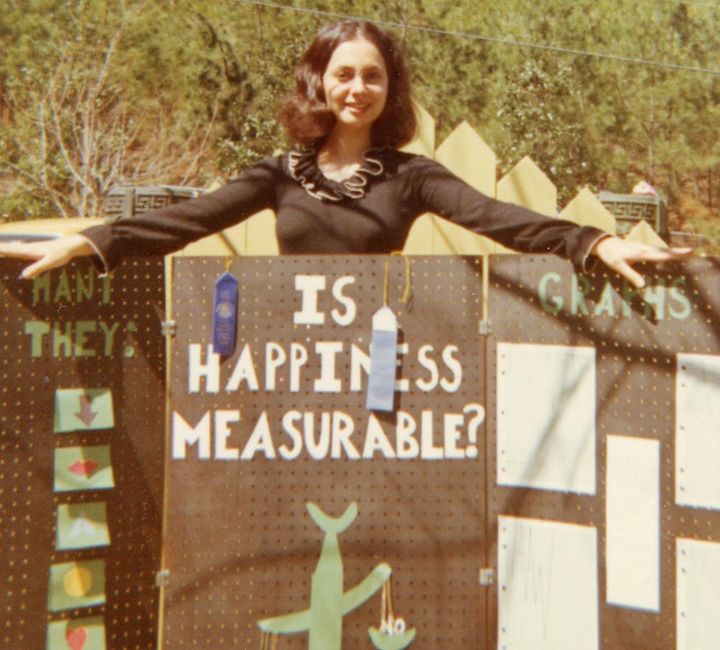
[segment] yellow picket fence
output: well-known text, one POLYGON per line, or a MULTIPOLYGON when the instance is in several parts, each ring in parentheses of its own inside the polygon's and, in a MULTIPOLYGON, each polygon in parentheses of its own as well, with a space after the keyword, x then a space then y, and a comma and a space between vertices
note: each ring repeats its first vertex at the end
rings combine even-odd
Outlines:
MULTIPOLYGON (((434 158, 473 187, 490 196, 524 206, 549 216, 557 216, 582 225, 592 225, 616 234, 616 218, 609 212, 589 189, 584 188, 560 211, 557 205, 557 189, 543 171, 527 156, 520 160, 508 174, 497 180, 497 156, 477 132, 464 120, 439 146, 435 146, 435 119, 422 107, 418 105, 419 127, 416 137, 404 150, 434 158)), ((409 254, 445 254, 478 255, 513 252, 485 238, 428 213, 418 219, 410 232, 404 251, 409 254)), ((239 225, 188 246, 181 254, 190 255, 275 255, 279 253, 275 233, 274 215, 269 211, 262 211, 239 225)), ((665 246, 664 242, 646 222, 639 222, 625 237, 630 240, 665 246)))

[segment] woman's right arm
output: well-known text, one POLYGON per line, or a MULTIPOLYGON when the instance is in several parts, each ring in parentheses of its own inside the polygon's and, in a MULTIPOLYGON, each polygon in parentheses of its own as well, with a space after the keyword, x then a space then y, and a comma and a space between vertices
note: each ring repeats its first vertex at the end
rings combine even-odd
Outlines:
POLYGON ((21 277, 32 278, 47 270, 61 266, 76 257, 94 254, 99 265, 105 272, 112 271, 125 256, 166 255, 182 248, 191 242, 229 227, 266 208, 275 208, 275 188, 281 168, 279 158, 269 158, 254 166, 218 190, 187 201, 148 212, 141 215, 86 229, 78 235, 45 242, 0 244, 0 255, 35 260, 33 264, 24 269, 21 277))

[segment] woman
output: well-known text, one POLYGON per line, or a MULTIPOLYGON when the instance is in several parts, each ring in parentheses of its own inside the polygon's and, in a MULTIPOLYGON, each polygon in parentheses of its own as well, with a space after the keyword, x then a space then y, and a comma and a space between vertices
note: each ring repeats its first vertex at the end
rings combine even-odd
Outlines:
POLYGON ((628 264, 634 261, 667 261, 688 253, 688 249, 658 249, 617 239, 600 230, 546 217, 520 207, 496 201, 475 191, 434 161, 398 151, 414 134, 416 124, 411 102, 409 81, 402 55, 393 38, 370 22, 345 20, 322 29, 301 59, 296 75, 296 93, 281 111, 281 119, 291 138, 306 148, 262 161, 216 192, 128 220, 90 228, 78 235, 51 242, 0 245, 0 254, 36 260, 21 273, 27 279, 82 255, 94 255, 96 262, 109 272, 126 255, 166 254, 208 234, 226 228, 263 209, 272 208, 277 216, 277 233, 281 254, 387 253, 402 248, 415 217, 431 211, 516 250, 533 253, 554 253, 570 259, 576 267, 583 270, 590 255, 595 255, 639 288, 644 284, 642 277, 628 264))

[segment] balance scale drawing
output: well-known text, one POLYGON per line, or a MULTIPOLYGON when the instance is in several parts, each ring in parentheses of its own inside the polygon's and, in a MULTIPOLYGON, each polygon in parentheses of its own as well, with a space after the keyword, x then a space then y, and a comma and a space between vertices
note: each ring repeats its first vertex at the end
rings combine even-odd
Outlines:
POLYGON ((361 582, 344 592, 343 579, 343 566, 337 537, 352 524, 358 513, 357 503, 353 502, 339 518, 332 518, 313 503, 306 503, 308 512, 315 523, 325 534, 319 560, 312 578, 310 608, 301 611, 261 620, 257 623, 262 633, 261 650, 276 648, 277 635, 309 632, 308 650, 341 650, 343 617, 366 602, 382 588, 381 628, 370 627, 368 631, 373 646, 379 650, 401 650, 409 646, 415 638, 416 632, 414 628, 406 629, 403 618, 395 618, 391 601, 390 580, 392 569, 388 563, 379 563, 361 582))

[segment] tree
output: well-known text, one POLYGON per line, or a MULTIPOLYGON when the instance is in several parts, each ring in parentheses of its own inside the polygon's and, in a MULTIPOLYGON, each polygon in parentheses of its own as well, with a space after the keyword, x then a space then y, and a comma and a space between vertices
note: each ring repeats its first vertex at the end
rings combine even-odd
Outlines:
POLYGON ((16 206, 26 212, 84 216, 99 213, 104 196, 114 184, 165 181, 188 182, 198 177, 198 164, 210 141, 217 105, 198 112, 196 102, 178 111, 173 96, 163 91, 160 68, 149 75, 146 63, 138 67, 133 60, 137 51, 124 40, 143 32, 146 42, 144 62, 152 59, 152 48, 158 44, 157 34, 160 15, 147 1, 109 6, 104 3, 78 3, 75 7, 60 2, 38 3, 14 25, 21 30, 27 27, 23 20, 35 19, 44 33, 38 56, 6 62, 3 72, 6 113, 2 126, 0 164, 14 173, 21 183, 3 205, 13 211, 16 197, 27 197, 16 206), (151 79, 157 92, 147 95, 147 79, 151 79), (39 14, 44 10, 50 11, 51 20, 39 14))
POLYGON ((0 199, 0 211, 16 218, 44 214, 83 214, 95 211, 111 183, 206 183, 217 176, 232 176, 260 158, 288 145, 276 119, 277 107, 292 87, 293 65, 318 28, 337 13, 393 22, 392 30, 405 42, 418 100, 435 116, 440 141, 464 118, 472 123, 499 155, 505 169, 529 153, 556 182, 563 197, 573 193, 580 184, 626 192, 640 177, 654 182, 675 206, 680 195, 690 192, 695 200, 717 207, 720 160, 712 134, 720 130, 720 76, 556 51, 551 48, 567 48, 713 68, 720 48, 720 11, 700 4, 627 0, 517 0, 502 6, 487 0, 460 3, 447 0, 304 0, 268 8, 225 0, 170 0, 164 4, 137 0, 7 0, 0 30, 0 174, 12 181, 12 190, 0 199))

